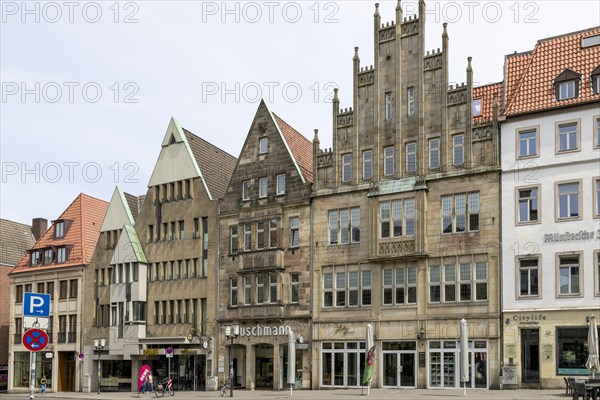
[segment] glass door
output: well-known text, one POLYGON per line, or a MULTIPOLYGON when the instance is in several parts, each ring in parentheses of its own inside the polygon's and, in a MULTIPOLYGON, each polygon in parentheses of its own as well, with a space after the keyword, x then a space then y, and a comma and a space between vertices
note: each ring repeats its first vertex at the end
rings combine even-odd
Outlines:
POLYGON ((521 375, 522 383, 539 383, 539 330, 535 329, 521 329, 521 341, 522 345, 521 352, 521 362, 522 368, 521 375))
POLYGON ((383 357, 384 367, 384 379, 383 386, 391 386, 395 387, 399 386, 398 383, 398 357, 397 353, 384 353, 383 357))
POLYGON ((416 387, 416 379, 415 366, 416 358, 415 353, 400 353, 400 387, 416 387))

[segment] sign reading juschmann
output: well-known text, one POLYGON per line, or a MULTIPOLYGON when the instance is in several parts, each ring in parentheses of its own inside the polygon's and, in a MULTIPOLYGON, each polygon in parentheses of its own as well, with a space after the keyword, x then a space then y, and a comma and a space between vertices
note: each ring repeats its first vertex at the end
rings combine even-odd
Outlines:
POLYGON ((571 241, 591 240, 595 238, 600 238, 600 231, 595 232, 584 230, 580 230, 582 231, 571 233, 572 232, 560 233, 554 233, 544 234, 544 243, 555 243, 571 241))
POLYGON ((284 325, 276 326, 262 326, 258 324, 252 327, 248 326, 244 326, 240 327, 240 336, 287 336, 291 329, 290 326, 282 326, 284 325))

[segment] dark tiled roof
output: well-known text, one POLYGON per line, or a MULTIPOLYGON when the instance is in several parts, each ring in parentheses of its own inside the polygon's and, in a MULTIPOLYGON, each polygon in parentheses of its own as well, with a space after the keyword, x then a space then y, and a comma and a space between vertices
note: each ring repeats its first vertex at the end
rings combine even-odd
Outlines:
POLYGON ((313 182, 313 149, 312 142, 306 138, 274 113, 273 114, 276 122, 279 127, 296 163, 298 164, 302 174, 307 182, 313 182))
POLYGON ((135 196, 127 193, 124 193, 124 195, 133 218, 134 222, 137 220, 138 213, 139 211, 140 205, 138 201, 138 197, 135 196))
POLYGON ((233 156, 187 130, 183 129, 190 147, 210 193, 213 198, 219 198, 223 197, 232 174, 236 165, 237 159, 233 156))
POLYGON ((600 94, 592 92, 591 73, 600 63, 600 45, 581 48, 582 38, 596 35, 600 35, 600 26, 582 31, 575 32, 555 37, 539 40, 531 52, 506 56, 505 65, 505 78, 506 94, 504 112, 507 116, 596 101, 600 101, 600 94), (581 75, 579 96, 572 99, 557 101, 554 92, 554 80, 567 68, 581 75))
POLYGON ((35 270, 35 271, 85 265, 90 262, 100 234, 100 229, 109 204, 108 202, 81 193, 57 219, 71 222, 63 238, 54 239, 54 223, 30 249, 43 249, 51 247, 67 246, 69 249, 67 262, 61 264, 41 265, 34 268, 30 267, 30 254, 25 255, 11 273, 20 273, 35 270))
POLYGON ((473 99, 481 98, 481 115, 473 118, 473 122, 476 124, 482 123, 493 119, 493 108, 494 94, 498 95, 497 100, 499 104, 500 99, 502 87, 502 83, 494 83, 490 84, 473 88, 473 99))
POLYGON ((0 219, 0 265, 11 266, 15 266, 23 257, 29 248, 34 245, 35 241, 32 233, 31 226, 4 219, 0 219))

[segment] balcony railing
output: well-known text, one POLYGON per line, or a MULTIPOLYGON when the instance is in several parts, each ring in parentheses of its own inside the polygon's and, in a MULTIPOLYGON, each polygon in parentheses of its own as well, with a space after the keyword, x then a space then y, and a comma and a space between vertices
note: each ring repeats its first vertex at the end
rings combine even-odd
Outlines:
POLYGON ((76 343, 77 337, 77 332, 68 332, 68 342, 71 343, 76 343))
POLYGON ((65 332, 58 332, 58 343, 66 343, 67 341, 67 333, 65 332))
POLYGON ((380 241, 378 245, 378 257, 395 257, 407 255, 415 253, 415 239, 410 239, 408 240, 384 241, 380 241))
POLYGON ((278 268, 284 268, 284 252, 280 249, 266 249, 262 251, 242 252, 240 253, 243 270, 254 270, 278 268))
POLYGON ((14 344, 21 344, 22 342, 22 335, 17 333, 15 334, 14 335, 14 344))

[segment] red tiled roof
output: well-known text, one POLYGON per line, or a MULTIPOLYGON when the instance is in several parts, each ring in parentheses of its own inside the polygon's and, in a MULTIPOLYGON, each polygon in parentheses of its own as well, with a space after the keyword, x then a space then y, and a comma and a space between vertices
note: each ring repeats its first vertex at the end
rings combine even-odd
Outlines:
POLYGON ((274 113, 273 114, 274 118, 294 158, 300 169, 302 174, 307 182, 313 182, 313 149, 312 142, 306 138, 274 113))
POLYGON ((481 115, 479 116, 473 117, 473 123, 477 124, 492 120, 493 118, 493 109, 494 93, 498 96, 496 101, 500 102, 500 99, 502 87, 502 83, 493 83, 490 84, 473 88, 473 99, 481 99, 481 115))
POLYGON ((556 37, 539 40, 531 52, 505 56, 505 77, 506 97, 504 101, 504 114, 508 116, 541 110, 549 109, 596 101, 600 101, 600 94, 592 93, 591 73, 600 63, 600 45, 581 48, 582 38, 600 34, 600 26, 582 31, 571 33, 556 37), (573 99, 557 101, 554 92, 554 79, 567 69, 570 69, 581 75, 579 96, 573 99))
POLYGON ((56 239, 54 235, 55 223, 51 226, 33 246, 31 250, 38 249, 42 250, 51 247, 68 246, 68 261, 60 264, 42 265, 35 267, 30 267, 30 254, 25 255, 10 274, 85 265, 90 262, 100 234, 100 228, 107 210, 110 203, 81 193, 57 219, 59 220, 71 221, 65 233, 64 237, 56 239))

